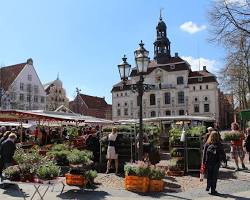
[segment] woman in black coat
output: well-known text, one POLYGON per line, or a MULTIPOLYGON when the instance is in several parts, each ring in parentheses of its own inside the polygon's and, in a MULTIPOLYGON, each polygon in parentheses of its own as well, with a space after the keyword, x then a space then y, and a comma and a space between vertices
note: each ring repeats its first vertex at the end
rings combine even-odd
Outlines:
POLYGON ((212 131, 204 147, 203 157, 203 161, 202 161, 205 166, 207 173, 207 184, 206 191, 209 191, 211 188, 211 194, 214 195, 218 194, 217 190, 216 192, 216 188, 217 182, 219 169, 221 162, 226 160, 226 156, 221 143, 220 136, 216 131, 212 131))

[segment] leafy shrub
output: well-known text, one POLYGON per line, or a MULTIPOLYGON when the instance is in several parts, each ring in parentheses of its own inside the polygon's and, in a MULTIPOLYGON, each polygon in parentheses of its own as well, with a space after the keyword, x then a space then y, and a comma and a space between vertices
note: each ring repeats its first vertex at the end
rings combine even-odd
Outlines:
POLYGON ((14 155, 13 158, 17 163, 17 164, 34 163, 32 164, 38 163, 42 160, 42 156, 39 153, 37 149, 32 149, 29 153, 28 151, 24 151, 24 150, 20 148, 16 150, 14 155))
POLYGON ((234 141, 232 140, 236 141, 234 140, 240 140, 241 134, 241 133, 236 131, 232 131, 230 132, 226 132, 224 135, 224 141, 234 141))
POLYGON ((124 167, 125 175, 131 175, 143 177, 149 177, 150 172, 150 168, 148 164, 143 162, 144 161, 139 161, 136 163, 127 163, 124 167))
POLYGON ((95 170, 88 170, 90 171, 86 171, 85 173, 85 177, 87 180, 89 184, 90 182, 91 186, 94 182, 94 180, 97 176, 97 171, 95 170))
POLYGON ((54 144, 51 150, 52 151, 59 151, 68 150, 69 148, 69 146, 65 144, 56 144, 55 146, 54 144))
POLYGON ((74 164, 78 165, 81 164, 85 165, 89 165, 91 162, 90 158, 88 158, 92 155, 88 152, 90 151, 81 151, 77 149, 75 149, 71 151, 67 156, 67 158, 70 164, 74 164))
POLYGON ((59 176, 60 170, 60 168, 52 162, 49 162, 49 163, 42 165, 37 169, 37 175, 39 179, 46 180, 51 180, 59 176))
POLYGON ((6 178, 12 181, 15 181, 20 179, 20 176, 21 172, 19 167, 17 166, 19 165, 13 165, 15 166, 11 166, 3 170, 4 176, 6 178))
POLYGON ((164 178, 165 176, 165 169, 160 168, 155 166, 151 166, 150 169, 150 173, 149 178, 155 180, 160 180, 164 178))
POLYGON ((186 130, 187 137, 188 136, 195 137, 197 136, 201 136, 205 134, 206 132, 206 127, 201 125, 197 125, 199 126, 194 126, 186 130))
POLYGON ((69 127, 67 130, 67 134, 70 140, 71 140, 77 137, 78 135, 78 130, 80 130, 76 127, 69 127))

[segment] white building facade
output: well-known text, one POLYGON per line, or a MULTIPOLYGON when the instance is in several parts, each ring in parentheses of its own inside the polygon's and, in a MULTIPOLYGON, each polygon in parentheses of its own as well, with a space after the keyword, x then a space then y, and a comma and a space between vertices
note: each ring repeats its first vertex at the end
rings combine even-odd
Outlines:
POLYGON ((40 80, 37 74, 33 65, 33 59, 28 59, 26 63, 23 63, 5 67, 0 70, 1 87, 2 91, 1 98, 1 109, 10 109, 31 110, 44 110, 46 106, 46 95, 44 89, 40 80))
MULTIPOLYGON (((157 38, 154 44, 154 60, 151 61, 149 65, 148 71, 144 76, 144 83, 154 85, 154 88, 144 93, 143 98, 143 118, 176 115, 189 115, 210 116, 219 119, 219 96, 218 83, 215 76, 212 73, 208 72, 205 65, 201 71, 192 71, 191 66, 184 60, 179 57, 177 52, 173 58, 170 53, 170 43, 166 35, 166 26, 160 17, 160 21, 156 27, 157 33, 157 38)), ((135 84, 140 79, 135 68, 131 71, 129 79, 126 83, 120 82, 112 87, 112 112, 113 120, 130 119, 134 119, 139 118, 139 105, 137 102, 138 93, 131 90, 131 85, 135 84)))

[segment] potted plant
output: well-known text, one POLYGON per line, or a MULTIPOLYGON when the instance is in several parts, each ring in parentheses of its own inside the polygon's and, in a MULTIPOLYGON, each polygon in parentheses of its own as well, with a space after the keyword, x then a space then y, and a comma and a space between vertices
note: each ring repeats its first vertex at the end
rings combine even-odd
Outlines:
POLYGON ((156 192, 158 192, 163 191, 164 187, 164 183, 162 179, 165 177, 165 169, 160 168, 155 166, 151 166, 149 178, 150 178, 149 187, 149 191, 156 192))
POLYGON ((236 131, 232 131, 230 132, 226 132, 224 135, 224 141, 228 141, 227 142, 231 141, 235 141, 240 140, 241 134, 240 132, 236 131))
POLYGON ((59 176, 60 171, 60 167, 59 167, 52 162, 48 162, 48 163, 43 164, 37 169, 37 173, 36 173, 38 178, 39 178, 41 182, 46 183, 51 183, 51 179, 52 180, 59 176))
POLYGON ((29 163, 24 163, 19 165, 20 171, 20 180, 24 182, 28 181, 30 182, 34 182, 35 169, 34 165, 33 165, 29 163))
POLYGON ((79 167, 77 168, 81 167, 86 166, 91 164, 91 161, 89 157, 92 155, 87 151, 81 151, 77 149, 75 149, 71 151, 67 156, 67 158, 71 167, 79 167))
POLYGON ((94 184, 94 180, 97 176, 97 171, 95 170, 90 170, 86 171, 84 176, 85 176, 87 183, 91 188, 94 184))
POLYGON ((125 188, 128 190, 138 192, 147 192, 148 190, 149 184, 149 180, 150 168, 148 164, 141 161, 136 162, 138 163, 128 163, 124 166, 125 176, 125 188))
POLYGON ((21 175, 20 168, 17 166, 19 165, 13 165, 15 166, 11 166, 3 170, 3 174, 5 178, 10 180, 11 181, 19 181, 20 179, 20 173, 21 175))

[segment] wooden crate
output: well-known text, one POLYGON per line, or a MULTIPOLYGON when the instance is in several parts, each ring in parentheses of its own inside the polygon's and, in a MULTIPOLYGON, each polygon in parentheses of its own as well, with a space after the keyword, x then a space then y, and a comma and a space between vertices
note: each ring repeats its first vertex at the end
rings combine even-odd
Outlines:
POLYGON ((125 176, 125 189, 130 191, 139 192, 147 192, 149 187, 149 178, 147 177, 130 176, 129 176, 125 176))
POLYGON ((164 188, 164 184, 163 180, 151 180, 150 178, 149 187, 149 191, 152 192, 162 192, 164 188))
POLYGON ((66 183, 67 185, 76 186, 81 186, 81 187, 85 186, 85 182, 86 182, 84 178, 85 177, 81 175, 66 173, 68 174, 65 174, 66 179, 66 183))

